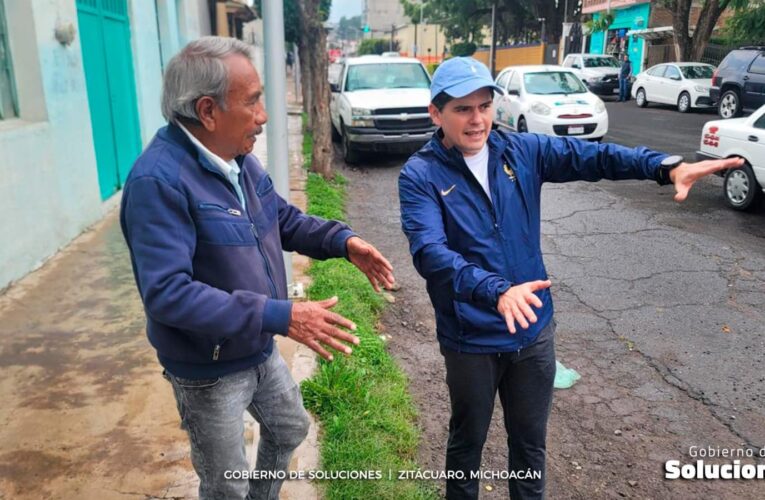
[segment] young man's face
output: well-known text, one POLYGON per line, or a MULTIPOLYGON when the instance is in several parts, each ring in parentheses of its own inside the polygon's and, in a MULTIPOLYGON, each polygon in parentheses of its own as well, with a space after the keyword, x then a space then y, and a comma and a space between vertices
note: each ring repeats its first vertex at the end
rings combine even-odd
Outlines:
POLYGON ((444 135, 443 144, 448 148, 455 147, 468 157, 480 152, 487 140, 492 126, 493 117, 492 92, 491 88, 483 88, 475 91, 467 96, 449 101, 440 112, 432 103, 429 110, 433 122, 442 129, 444 135))

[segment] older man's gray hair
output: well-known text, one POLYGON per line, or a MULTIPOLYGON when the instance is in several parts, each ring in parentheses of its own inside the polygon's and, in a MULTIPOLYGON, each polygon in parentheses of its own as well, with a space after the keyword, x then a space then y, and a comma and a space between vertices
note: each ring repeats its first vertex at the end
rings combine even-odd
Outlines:
POLYGON ((170 60, 165 70, 161 106, 162 114, 168 122, 174 122, 180 118, 184 118, 196 122, 200 121, 194 106, 200 97, 210 96, 225 110, 225 98, 228 88, 228 72, 223 60, 228 56, 238 54, 245 56, 251 61, 256 60, 253 47, 237 39, 225 37, 207 36, 191 42, 170 60))

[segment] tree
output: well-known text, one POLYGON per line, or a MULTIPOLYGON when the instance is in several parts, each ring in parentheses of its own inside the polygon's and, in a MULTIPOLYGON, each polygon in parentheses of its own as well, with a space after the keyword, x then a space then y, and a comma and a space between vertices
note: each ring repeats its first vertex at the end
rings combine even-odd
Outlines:
POLYGON ((662 0, 663 4, 671 11, 673 22, 673 35, 676 59, 680 61, 700 61, 717 22, 724 11, 729 7, 738 8, 746 7, 750 0, 702 0, 698 20, 691 36, 690 32, 692 0, 662 0))
MULTIPOLYGON (((329 13, 330 0, 299 0, 298 5, 301 33, 298 43, 301 66, 306 66, 309 75, 308 88, 310 88, 310 103, 308 109, 309 120, 313 137, 313 145, 311 170, 327 178, 332 177, 332 169, 333 151, 331 139, 331 128, 329 108, 330 94, 328 75, 327 35, 324 25, 329 13)), ((303 79, 304 96, 308 93, 303 79)))
MULTIPOLYGON (((328 55, 326 49, 326 33, 323 24, 328 18, 331 0, 283 0, 285 39, 286 44, 296 43, 300 62, 300 78, 303 100, 303 109, 308 115, 308 128, 313 134, 313 145, 311 170, 325 177, 331 177, 332 148, 328 106, 330 98, 328 78, 328 55), (320 96, 319 100, 313 97, 320 96)), ((262 0, 256 0, 255 7, 262 18, 262 0)))
MULTIPOLYGON (((357 55, 375 54, 379 55, 387 51, 391 51, 391 43, 389 39, 385 38, 371 38, 362 40, 357 50, 357 55)), ((398 41, 394 41, 392 48, 392 51, 399 51, 399 45, 398 41)))
POLYGON ((338 38, 344 40, 356 40, 360 38, 362 26, 362 20, 361 16, 356 16, 349 18, 342 16, 338 24, 336 33, 338 38))
POLYGON ((726 37, 730 43, 734 44, 741 43, 754 43, 765 44, 765 1, 742 8, 735 9, 733 16, 727 20, 724 32, 726 37))

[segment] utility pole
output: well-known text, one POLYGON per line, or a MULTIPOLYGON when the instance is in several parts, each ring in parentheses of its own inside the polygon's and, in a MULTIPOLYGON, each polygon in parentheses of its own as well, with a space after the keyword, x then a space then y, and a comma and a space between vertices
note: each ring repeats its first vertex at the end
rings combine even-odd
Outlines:
POLYGON ((496 1, 492 3, 491 14, 491 42, 489 60, 489 70, 493 78, 495 76, 495 72, 496 42, 496 1))
MULTIPOLYGON (((286 93, 286 64, 284 54, 284 26, 283 1, 263 1, 263 8, 265 61, 264 68, 266 104, 269 116, 267 128, 267 169, 273 180, 276 192, 289 203, 289 168, 286 93)), ((292 261, 290 253, 284 251, 284 257, 287 283, 292 283, 292 261)))

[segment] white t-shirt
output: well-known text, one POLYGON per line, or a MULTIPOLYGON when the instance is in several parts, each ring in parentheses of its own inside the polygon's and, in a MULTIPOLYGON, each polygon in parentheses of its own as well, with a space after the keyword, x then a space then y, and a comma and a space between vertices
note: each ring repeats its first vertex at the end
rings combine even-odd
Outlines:
POLYGON ((465 163, 476 179, 483 188, 490 200, 491 200, 491 196, 489 184, 488 173, 489 149, 487 144, 484 144, 483 148, 477 154, 470 156, 464 156, 465 163))

